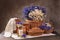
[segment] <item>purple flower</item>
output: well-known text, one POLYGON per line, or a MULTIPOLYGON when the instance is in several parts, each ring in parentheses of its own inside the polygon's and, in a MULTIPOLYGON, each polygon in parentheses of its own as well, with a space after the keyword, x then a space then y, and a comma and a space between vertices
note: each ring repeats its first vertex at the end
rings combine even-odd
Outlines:
POLYGON ((43 30, 50 30, 52 27, 46 25, 48 24, 44 23, 39 27, 43 30))
POLYGON ((30 12, 36 10, 34 9, 42 10, 43 13, 46 13, 46 8, 45 8, 38 6, 32 6, 24 8, 23 13, 24 13, 24 17, 30 20, 33 20, 28 16, 30 12))
POLYGON ((45 26, 41 26, 39 27, 43 30, 50 30, 51 28, 52 27, 45 26))
POLYGON ((23 34, 22 37, 26 37, 26 34, 23 34))
POLYGON ((16 22, 16 24, 24 24, 21 22, 16 22))

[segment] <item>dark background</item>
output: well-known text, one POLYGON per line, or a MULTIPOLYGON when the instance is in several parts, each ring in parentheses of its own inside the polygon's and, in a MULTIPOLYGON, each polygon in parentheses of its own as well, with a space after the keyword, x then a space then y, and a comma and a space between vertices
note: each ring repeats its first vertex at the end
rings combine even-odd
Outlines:
POLYGON ((33 5, 37 5, 41 6, 46 7, 47 11, 47 16, 48 16, 46 20, 49 19, 53 21, 55 26, 55 30, 59 33, 60 33, 60 0, 0 0, 0 32, 4 31, 6 25, 9 19, 13 17, 18 17, 23 20, 22 17, 23 19, 22 14, 22 9, 27 6, 33 5))

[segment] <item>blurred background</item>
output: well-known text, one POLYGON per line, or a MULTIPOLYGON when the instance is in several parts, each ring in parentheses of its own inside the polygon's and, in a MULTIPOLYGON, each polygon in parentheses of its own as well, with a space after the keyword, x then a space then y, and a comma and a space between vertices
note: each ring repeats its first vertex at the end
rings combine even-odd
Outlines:
POLYGON ((46 7, 47 11, 46 9, 47 13, 47 19, 45 20, 49 20, 48 19, 52 21, 53 21, 53 22, 55 26, 54 26, 56 31, 59 33, 60 33, 60 0, 0 0, 0 33, 3 32, 6 26, 6 25, 10 18, 14 17, 18 17, 22 20, 23 20, 22 17, 23 19, 22 15, 23 11, 22 13, 23 8, 27 6, 36 5, 46 7))

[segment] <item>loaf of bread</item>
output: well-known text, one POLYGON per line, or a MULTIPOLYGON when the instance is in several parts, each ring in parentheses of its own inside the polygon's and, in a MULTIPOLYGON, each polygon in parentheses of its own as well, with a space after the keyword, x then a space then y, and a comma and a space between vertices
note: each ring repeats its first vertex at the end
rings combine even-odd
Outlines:
POLYGON ((41 29, 37 27, 30 29, 28 32, 29 35, 34 36, 40 35, 44 33, 44 30, 41 29))
POLYGON ((26 35, 27 33, 27 32, 30 28, 30 24, 29 23, 25 23, 23 24, 24 28, 23 26, 23 31, 26 35))

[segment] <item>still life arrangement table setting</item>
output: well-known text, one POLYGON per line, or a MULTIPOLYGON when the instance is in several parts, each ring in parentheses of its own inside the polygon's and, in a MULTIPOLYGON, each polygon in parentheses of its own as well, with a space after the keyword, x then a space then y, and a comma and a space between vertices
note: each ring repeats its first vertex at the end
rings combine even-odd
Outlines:
POLYGON ((6 37, 11 37, 15 39, 20 39, 33 38, 39 37, 52 36, 57 35, 53 33, 54 31, 54 24, 53 26, 54 23, 50 21, 45 21, 48 19, 44 19, 47 17, 46 11, 47 12, 45 7, 37 6, 27 6, 29 7, 25 7, 23 10, 23 17, 24 21, 23 22, 20 18, 16 18, 16 17, 10 19, 7 24, 5 29, 4 34, 3 36, 6 37))

